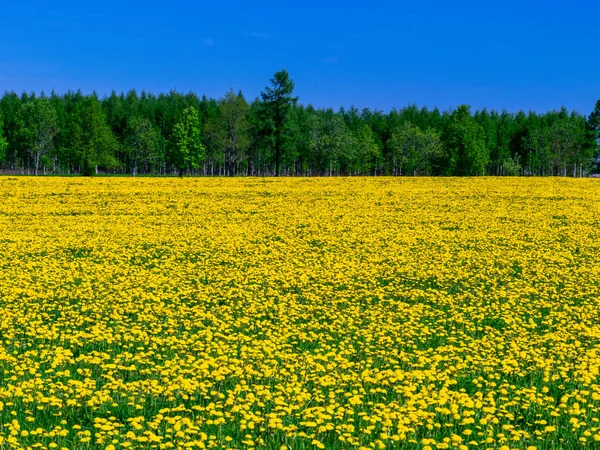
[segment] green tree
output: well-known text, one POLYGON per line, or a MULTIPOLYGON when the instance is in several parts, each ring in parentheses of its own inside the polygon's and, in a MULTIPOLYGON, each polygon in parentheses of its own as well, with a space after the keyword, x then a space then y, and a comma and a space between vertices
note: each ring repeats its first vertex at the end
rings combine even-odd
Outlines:
POLYGON ((332 176, 334 172, 339 172, 343 166, 348 166, 352 160, 352 135, 342 117, 330 109, 320 113, 314 113, 308 118, 309 134, 309 148, 312 154, 312 164, 316 173, 332 176))
POLYGON ((273 139, 275 170, 275 175, 279 177, 282 159, 285 152, 288 139, 286 126, 288 122, 288 118, 291 108, 296 105, 298 98, 291 96, 295 86, 293 81, 289 78, 288 72, 284 69, 275 73, 274 77, 270 80, 271 86, 267 86, 261 94, 262 99, 265 106, 263 110, 265 115, 264 125, 273 139))
POLYGON ((137 176, 139 164, 145 165, 147 170, 153 165, 157 158, 159 142, 159 138, 158 134, 148 119, 138 116, 134 116, 129 118, 127 122, 125 148, 129 157, 130 165, 130 169, 133 177, 137 176))
POLYGON ((500 115, 495 115, 497 123, 496 134, 496 143, 495 148, 491 150, 490 160, 491 172, 495 175, 506 175, 511 176, 518 175, 520 168, 520 159, 519 154, 511 155, 511 139, 517 130, 516 123, 514 115, 509 113, 504 109, 500 115))
POLYGON ((113 90, 110 95, 102 100, 102 107, 106 116, 106 120, 116 138, 118 139, 121 144, 125 143, 128 125, 129 112, 127 108, 125 97, 123 93, 119 95, 113 90))
POLYGON ((600 98, 596 103, 593 111, 586 120, 585 149, 587 155, 594 159, 596 163, 594 169, 596 171, 600 171, 600 159, 599 155, 600 145, 600 98))
POLYGON ((441 141, 439 132, 429 129, 424 131, 410 122, 407 122, 393 130, 392 135, 388 142, 388 145, 392 162, 393 175, 417 175, 417 173, 429 174, 439 158, 443 155, 443 147, 441 141))
POLYGON ((541 127, 536 127, 528 130, 526 135, 522 137, 523 144, 522 144, 527 156, 525 161, 528 174, 537 175, 545 175, 549 173, 552 164, 551 141, 550 129, 541 127))
POLYGON ((376 174, 381 161, 381 150, 375 138, 375 134, 369 125, 365 123, 353 134, 354 154, 354 171, 359 173, 361 175, 365 175, 371 173, 376 174))
POLYGON ((247 116, 250 126, 249 134, 250 140, 249 146, 246 152, 248 165, 248 174, 253 176, 264 174, 268 163, 268 152, 272 145, 272 141, 269 128, 265 125, 265 107, 263 102, 257 98, 250 103, 247 116))
POLYGON ((8 146, 8 143, 4 136, 4 123, 2 115, 0 113, 0 163, 3 163, 5 159, 6 155, 6 150, 8 146))
POLYGON ((191 106, 183 110, 182 118, 174 127, 172 135, 173 139, 174 161, 179 171, 179 175, 182 177, 186 170, 191 169, 198 169, 199 165, 204 159, 206 150, 202 142, 200 125, 197 109, 191 106))
POLYGON ((73 160, 78 167, 81 174, 88 176, 98 172, 100 167, 107 169, 114 169, 119 165, 114 153, 118 148, 118 142, 107 123, 105 115, 97 96, 93 94, 76 102, 70 117, 69 129, 69 144, 70 150, 74 157, 73 160))
POLYGON ((203 166, 203 171, 204 175, 210 174, 212 177, 215 173, 220 174, 225 161, 224 152, 215 140, 210 137, 209 130, 210 124, 215 123, 219 112, 219 106, 217 100, 203 96, 200 101, 199 110, 199 122, 204 124, 203 142, 206 148, 203 166))
POLYGON ((482 175, 488 163, 489 157, 485 143, 485 135, 482 126, 478 124, 472 116, 468 105, 461 105, 450 115, 450 122, 446 130, 444 142, 447 153, 447 161, 446 174, 465 176, 482 175))
POLYGON ((156 112, 153 119, 160 134, 160 159, 162 164, 161 173, 166 174, 169 167, 177 167, 176 160, 177 153, 175 150, 173 134, 176 125, 181 119, 185 108, 189 106, 186 101, 185 97, 175 91, 171 91, 167 94, 160 94, 156 100, 156 112))
POLYGON ((235 166, 244 156, 244 153, 250 142, 249 130, 250 126, 247 115, 249 107, 242 94, 236 95, 232 88, 218 103, 218 108, 217 115, 209 120, 205 128, 208 138, 215 146, 221 150, 225 164, 225 172, 230 176, 234 176, 235 166))
POLYGON ((4 126, 4 136, 8 144, 7 148, 5 150, 5 166, 13 170, 17 168, 18 160, 18 150, 19 150, 17 134, 18 130, 17 113, 21 106, 21 101, 18 95, 14 92, 6 92, 0 101, 0 110, 3 116, 4 126))
POLYGON ((578 126, 577 121, 572 118, 563 118, 555 122, 550 129, 550 149, 552 156, 552 171, 553 175, 558 175, 567 176, 568 166, 571 165, 573 170, 573 177, 575 177, 579 166, 583 161, 581 161, 580 149, 582 148, 584 139, 584 129, 578 126))
POLYGON ((68 130, 67 123, 67 118, 66 103, 63 97, 52 91, 49 101, 57 115, 57 130, 55 135, 54 144, 52 151, 45 155, 44 159, 46 159, 48 167, 52 167, 52 172, 56 173, 61 167, 60 161, 66 158, 65 152, 67 148, 66 143, 66 134, 68 130))
POLYGON ((17 121, 19 125, 18 135, 18 139, 27 156, 33 162, 34 175, 38 175, 39 171, 40 162, 43 156, 52 149, 57 125, 57 116, 48 99, 44 98, 37 98, 23 104, 19 110, 17 116, 17 121))
POLYGON ((528 150, 526 146, 526 141, 528 133, 527 128, 527 116, 524 111, 520 110, 515 114, 509 132, 507 129, 509 152, 511 156, 511 160, 518 165, 519 173, 525 175, 529 174, 528 159, 528 150))
POLYGON ((419 108, 413 104, 386 114, 377 110, 351 108, 334 111, 299 105, 293 95, 294 86, 286 71, 277 72, 262 95, 248 105, 241 94, 228 93, 220 100, 172 91, 157 96, 144 92, 112 93, 103 99, 77 91, 59 95, 54 92, 47 98, 44 94, 6 92, 0 99, 0 114, 4 122, 0 140, 2 155, 0 167, 9 170, 34 171, 48 168, 54 172, 91 173, 100 169, 134 174, 152 172, 165 173, 201 169, 204 174, 292 174, 428 174, 469 175, 487 173, 495 175, 563 175, 584 176, 599 161, 600 100, 588 118, 562 108, 542 114, 485 110, 470 112, 468 105, 444 112, 419 108), (57 117, 50 146, 37 153, 25 141, 24 111, 48 100, 57 117), (443 144, 443 156, 436 156, 439 145, 440 137, 443 144))

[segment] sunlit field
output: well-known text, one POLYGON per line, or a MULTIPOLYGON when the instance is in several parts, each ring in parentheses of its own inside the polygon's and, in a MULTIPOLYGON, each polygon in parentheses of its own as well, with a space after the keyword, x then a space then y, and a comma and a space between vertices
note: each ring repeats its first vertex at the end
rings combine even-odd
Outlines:
POLYGON ((600 184, 597 180, 522 178, 428 179, 356 178, 310 179, 2 178, 0 185, 0 448, 81 449, 167 448, 367 449, 561 449, 598 448, 600 439, 600 184))

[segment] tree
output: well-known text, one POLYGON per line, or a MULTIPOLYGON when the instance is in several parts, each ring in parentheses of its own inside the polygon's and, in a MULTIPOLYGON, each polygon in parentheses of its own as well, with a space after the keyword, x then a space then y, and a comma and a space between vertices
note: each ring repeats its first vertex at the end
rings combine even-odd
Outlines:
POLYGON ((388 143, 392 163, 393 175, 413 174, 413 176, 419 173, 429 174, 437 160, 444 154, 439 132, 429 129, 424 131, 410 122, 406 122, 405 124, 393 130, 392 135, 388 143))
POLYGON ((143 164, 150 167, 156 160, 159 142, 158 135, 149 120, 139 116, 135 116, 128 119, 126 130, 126 141, 125 143, 126 151, 129 156, 131 172, 134 178, 138 172, 138 165, 143 164))
POLYGON ((220 175, 224 161, 224 151, 215 141, 210 139, 211 137, 208 133, 209 130, 207 128, 211 122, 215 122, 219 112, 219 106, 217 100, 203 96, 200 101, 198 113, 200 123, 203 123, 205 128, 203 138, 203 142, 206 148, 203 166, 203 174, 214 176, 216 168, 216 173, 220 175))
POLYGON ((271 86, 267 86, 261 94, 262 99, 265 106, 264 110, 266 122, 269 132, 273 136, 275 168, 275 176, 279 176, 281 163, 286 142, 286 125, 288 121, 288 117, 291 107, 296 105, 298 97, 291 97, 295 86, 294 82, 290 79, 287 71, 284 69, 275 73, 274 77, 270 80, 271 86))
POLYGON ((489 159, 489 154, 486 148, 484 131, 481 125, 480 126, 470 114, 470 107, 467 105, 461 105, 451 114, 450 121, 446 131, 444 141, 447 152, 447 162, 446 173, 454 175, 464 176, 483 175, 489 159))
POLYGON ((598 154, 600 147, 600 99, 596 102, 594 111, 589 116, 586 122, 585 147, 586 153, 594 158, 596 165, 595 170, 600 170, 600 158, 598 154))
POLYGON ((596 145, 600 145, 600 99, 596 102, 594 111, 590 114, 587 120, 587 128, 592 139, 596 145))
POLYGON ((584 130, 578 126, 577 122, 571 118, 566 118, 557 120, 550 129, 550 149, 552 156, 552 171, 553 175, 558 175, 567 176, 567 168, 570 163, 573 169, 573 176, 576 176, 579 165, 583 163, 579 150, 582 148, 584 134, 584 130))
POLYGON ((209 139, 212 143, 222 151, 225 164, 225 172, 230 176, 234 175, 235 164, 244 157, 244 152, 250 143, 249 130, 250 126, 247 115, 249 107, 242 94, 236 95, 232 88, 218 103, 218 108, 217 115, 209 120, 205 128, 209 139))
POLYGON ((264 122, 266 121, 265 104, 257 98, 250 103, 247 116, 250 126, 249 134, 250 140, 249 146, 246 152, 248 165, 248 175, 259 175, 265 173, 269 162, 268 154, 269 150, 272 146, 271 128, 264 122))
POLYGON ((334 170, 338 171, 341 170, 343 165, 349 165, 352 160, 351 149, 352 151, 352 135, 348 129, 342 117, 329 109, 321 113, 314 113, 308 118, 309 134, 309 147, 312 154, 312 163, 317 173, 333 175, 334 170))
POLYGON ((527 154, 525 161, 528 173, 535 175, 545 175, 549 173, 552 161, 550 128, 535 127, 527 131, 527 134, 522 139, 522 145, 527 154))
POLYGON ((34 175, 38 175, 41 158, 52 149, 56 132, 57 116, 48 99, 44 98, 37 98, 22 105, 17 114, 17 120, 19 128, 18 133, 18 139, 28 158, 32 160, 34 171, 34 175))
POLYGON ((497 121, 496 134, 496 142, 495 146, 490 152, 490 160, 491 172, 495 175, 507 175, 511 176, 518 175, 520 168, 519 159, 519 154, 511 155, 511 139, 517 130, 516 123, 514 115, 510 114, 504 109, 499 116, 495 115, 497 121))
POLYGON ((123 144, 126 137, 129 113, 125 100, 124 94, 117 95, 116 91, 112 91, 110 96, 107 97, 102 100, 102 107, 106 116, 106 120, 116 138, 123 144))
POLYGON ((154 121, 160 134, 160 157, 162 164, 162 173, 167 174, 168 167, 177 167, 176 160, 177 155, 175 150, 173 133, 175 126, 181 119, 183 115, 183 110, 191 105, 187 104, 186 98, 178 92, 172 90, 167 94, 162 94, 157 97, 156 102, 156 111, 154 121))
POLYGON ((4 127, 4 136, 8 144, 5 150, 4 165, 12 169, 16 169, 18 162, 17 158, 18 154, 18 139, 17 134, 18 130, 17 115, 21 105, 21 102, 18 95, 13 92, 6 92, 0 101, 0 111, 3 117, 4 127))
POLYGON ((5 161, 6 154, 6 150, 8 146, 8 143, 4 136, 4 123, 3 118, 1 112, 0 115, 0 163, 5 161))
POLYGON ((356 130, 353 134, 353 140, 354 148, 353 154, 354 158, 353 165, 354 172, 357 172, 361 175, 369 174, 373 169, 375 176, 380 160, 381 154, 379 146, 377 144, 373 131, 369 125, 365 123, 356 130))
POLYGON ((52 172, 55 174, 60 167, 59 161, 65 160, 65 154, 67 149, 66 142, 66 132, 68 131, 67 122, 67 118, 66 103, 63 97, 58 95, 55 91, 52 91, 49 101, 56 113, 57 117, 57 130, 55 134, 53 150, 44 157, 47 162, 48 167, 51 167, 52 172))
POLYGON ((85 95, 80 91, 70 91, 60 95, 54 92, 46 98, 45 94, 5 92, 0 101, 0 169, 27 172, 50 169, 53 173, 93 173, 102 170, 124 173, 193 173, 206 175, 239 174, 255 175, 414 174, 476 175, 485 173, 495 175, 563 175, 584 176, 600 163, 600 100, 588 118, 563 108, 541 114, 521 111, 514 113, 480 110, 472 113, 467 105, 443 112, 411 105, 385 113, 367 108, 317 109, 310 105, 299 105, 293 95, 294 83, 283 69, 275 74, 261 96, 247 104, 242 94, 230 91, 218 100, 174 91, 156 96, 146 92, 112 93, 100 100, 96 94, 85 95), (49 104, 57 116, 48 144, 39 148, 28 143, 26 120, 38 106, 49 104))
POLYGON ((94 94, 75 102, 69 123, 69 134, 68 139, 70 150, 74 157, 74 162, 79 168, 80 173, 87 176, 98 173, 99 167, 110 169, 117 167, 118 163, 115 157, 115 153, 118 147, 118 143, 111 129, 107 124, 106 117, 97 96, 94 94))
POLYGON ((527 129, 527 116, 524 111, 520 110, 514 115, 514 119, 507 138, 508 142, 509 152, 511 156, 511 160, 519 166, 520 174, 527 175, 530 173, 527 164, 528 150, 525 145, 528 132, 527 129))
POLYGON ((197 109, 191 106, 183 110, 182 118, 175 126, 173 130, 174 161, 179 171, 181 177, 187 169, 197 169, 205 156, 205 146, 202 144, 200 126, 197 109))

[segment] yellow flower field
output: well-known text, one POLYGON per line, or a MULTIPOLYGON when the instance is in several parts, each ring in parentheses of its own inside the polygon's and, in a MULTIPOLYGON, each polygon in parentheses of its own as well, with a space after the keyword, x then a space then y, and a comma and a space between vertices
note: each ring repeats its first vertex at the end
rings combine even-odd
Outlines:
POLYGON ((81 449, 169 448, 366 449, 600 449, 600 183, 590 179, 402 179, 380 178, 310 179, 2 178, 0 187, 0 448, 81 449))

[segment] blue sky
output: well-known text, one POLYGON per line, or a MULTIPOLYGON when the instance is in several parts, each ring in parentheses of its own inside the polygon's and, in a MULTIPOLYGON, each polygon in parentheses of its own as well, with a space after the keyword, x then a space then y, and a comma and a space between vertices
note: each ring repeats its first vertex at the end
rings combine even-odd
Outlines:
POLYGON ((3 19, 0 29, 0 90, 62 92, 80 88, 85 92, 97 91, 101 95, 133 88, 158 93, 174 89, 220 97, 231 87, 242 90, 250 98, 257 97, 275 71, 286 67, 294 81, 301 103, 322 107, 354 106, 386 110, 412 103, 445 109, 467 102, 475 108, 546 111, 564 106, 588 115, 600 95, 600 2, 576 0, 568 2, 513 0, 499 2, 471 1, 368 2, 351 0, 280 2, 231 0, 217 2, 104 0, 99 2, 3 0, 0 5, 3 19))

